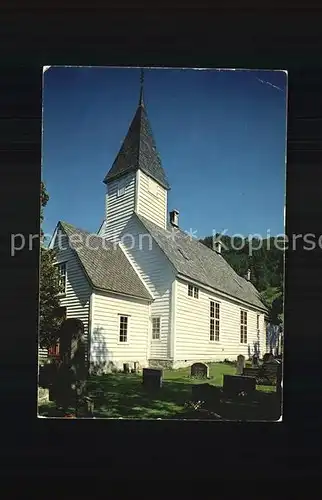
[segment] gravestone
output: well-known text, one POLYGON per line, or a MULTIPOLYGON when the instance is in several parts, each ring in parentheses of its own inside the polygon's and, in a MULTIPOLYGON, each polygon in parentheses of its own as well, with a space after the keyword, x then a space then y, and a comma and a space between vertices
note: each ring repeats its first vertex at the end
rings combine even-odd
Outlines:
POLYGON ((209 367, 207 364, 199 362, 198 362, 191 365, 191 377, 202 378, 209 378, 209 367))
POLYGON ((150 390, 154 390, 159 389, 162 387, 162 382, 163 370, 161 369, 144 368, 143 371, 143 385, 146 389, 150 390))
POLYGON ((259 359, 257 355, 255 353, 252 358, 252 367, 254 367, 255 368, 259 366, 259 359))
POLYGON ((82 404, 85 395, 87 376, 86 358, 84 334, 84 326, 81 320, 75 319, 68 319, 63 323, 60 333, 60 350, 61 360, 57 375, 57 381, 55 389, 55 397, 57 405, 61 407, 64 411, 69 407, 75 407, 76 411, 82 404))
POLYGON ((281 365, 282 364, 274 359, 263 364, 261 370, 261 375, 265 381, 269 383, 271 385, 275 385, 277 382, 277 378, 278 370, 281 365))
POLYGON ((242 354, 238 355, 237 360, 236 371, 236 375, 242 375, 245 367, 245 358, 242 354))
POLYGON ((270 362, 274 361, 274 357, 272 353, 265 353, 263 357, 263 362, 264 364, 268 363, 272 363, 270 362))
POLYGON ((134 362, 134 373, 137 373, 135 374, 139 373, 140 369, 140 365, 139 362, 134 362))
POLYGON ((256 389, 256 379, 252 377, 232 375, 224 375, 223 386, 223 390, 225 394, 232 397, 236 396, 241 395, 249 396, 253 394, 256 389))

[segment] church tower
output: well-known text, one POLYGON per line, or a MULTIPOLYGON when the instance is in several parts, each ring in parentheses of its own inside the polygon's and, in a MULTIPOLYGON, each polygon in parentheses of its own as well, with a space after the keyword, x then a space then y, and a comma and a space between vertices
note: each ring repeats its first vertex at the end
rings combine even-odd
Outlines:
POLYGON ((139 101, 137 109, 119 152, 111 168, 103 181, 107 185, 106 196, 105 238, 112 241, 116 241, 134 211, 163 228, 167 226, 167 193, 170 188, 157 151, 143 98, 143 70, 141 70, 141 80, 139 101))

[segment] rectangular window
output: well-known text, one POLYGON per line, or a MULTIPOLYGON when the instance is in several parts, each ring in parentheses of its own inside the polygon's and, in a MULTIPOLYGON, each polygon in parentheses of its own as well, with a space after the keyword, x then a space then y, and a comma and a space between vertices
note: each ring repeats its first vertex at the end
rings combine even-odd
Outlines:
POLYGON ((121 181, 119 181, 118 185, 117 196, 119 197, 123 195, 124 195, 125 191, 125 183, 122 179, 121 181))
POLYGON ((220 333, 220 304, 213 301, 210 301, 210 341, 219 341, 220 333))
POLYGON ((152 340, 160 340, 160 334, 161 318, 159 317, 153 317, 152 320, 152 340))
POLYGON ((128 316, 120 316, 120 322, 119 341, 122 342, 127 342, 128 338, 128 316))
POLYGON ((247 343, 247 312, 242 310, 241 311, 240 330, 240 342, 243 343, 247 343))
POLYGON ((59 273, 59 282, 61 289, 60 293, 63 294, 67 293, 66 292, 66 266, 66 262, 62 263, 57 264, 59 273))
POLYGON ((188 296, 193 297, 198 299, 199 297, 199 290, 198 288, 193 286, 194 285, 188 285, 188 296))
POLYGON ((215 305, 215 341, 219 341, 219 331, 220 313, 220 305, 221 304, 217 303, 215 305))

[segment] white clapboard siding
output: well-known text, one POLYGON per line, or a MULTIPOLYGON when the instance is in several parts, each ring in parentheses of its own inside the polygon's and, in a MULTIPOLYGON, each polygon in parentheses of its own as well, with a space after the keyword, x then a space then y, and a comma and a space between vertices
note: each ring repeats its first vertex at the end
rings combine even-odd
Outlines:
POLYGON ((91 287, 77 256, 73 250, 68 244, 67 236, 64 233, 61 239, 61 249, 58 248, 58 237, 54 243, 54 247, 57 251, 57 263, 66 262, 67 266, 66 290, 66 294, 60 298, 60 305, 66 308, 66 319, 73 318, 80 319, 84 325, 85 335, 86 341, 88 338, 89 311, 91 287))
POLYGON ((133 363, 137 361, 142 365, 147 366, 147 355, 149 332, 149 304, 145 301, 139 299, 122 297, 113 294, 94 292, 92 298, 92 318, 91 331, 90 358, 92 366, 98 365, 111 362, 118 368, 122 367, 124 363, 133 363), (128 316, 128 342, 119 342, 120 324, 120 315, 128 316))
POLYGON ((108 240, 113 241, 117 238, 131 216, 134 210, 135 200, 136 172, 132 172, 116 180, 109 182, 107 186, 106 203, 106 215, 105 236, 108 240), (124 193, 118 196, 118 189, 119 185, 124 185, 125 189, 124 193))
MULTIPOLYGON (((257 310, 242 306, 200 288, 198 299, 188 296, 188 281, 177 280, 175 350, 175 363, 192 360, 217 361, 226 359, 235 360, 238 355, 243 354, 247 359, 249 351, 254 354, 254 342, 257 342, 257 310), (220 335, 219 342, 210 340, 210 300, 220 303, 220 335), (247 344, 240 343, 240 309, 247 310, 247 344)), ((261 314, 260 325, 263 325, 263 314, 261 314)))
POLYGON ((170 315, 171 287, 175 277, 173 269, 164 254, 141 223, 133 216, 124 230, 124 234, 132 234, 131 239, 122 239, 122 247, 134 268, 139 274, 154 298, 150 308, 151 316, 160 316, 161 320, 161 325, 160 340, 156 341, 152 341, 150 328, 149 358, 154 359, 167 360, 171 355, 171 341, 170 334, 171 328, 170 315))
POLYGON ((38 350, 38 359, 39 363, 43 362, 43 361, 47 360, 48 356, 48 350, 47 348, 43 348, 39 347, 38 350))
POLYGON ((136 210, 138 214, 145 217, 161 227, 166 228, 167 218, 167 191, 150 177, 140 170, 137 173, 138 177, 137 200, 137 205, 136 210))

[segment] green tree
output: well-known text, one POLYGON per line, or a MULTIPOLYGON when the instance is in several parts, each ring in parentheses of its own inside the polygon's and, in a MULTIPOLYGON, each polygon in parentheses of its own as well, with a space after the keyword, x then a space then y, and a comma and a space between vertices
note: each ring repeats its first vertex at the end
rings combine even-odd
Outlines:
POLYGON ((261 293, 261 299, 268 309, 268 321, 274 324, 281 324, 283 320, 283 294, 282 287, 269 287, 261 293))
MULTIPOLYGON (((42 347, 48 347, 56 340, 58 331, 61 324, 62 320, 59 314, 60 306, 58 295, 61 290, 59 279, 58 267, 54 265, 55 259, 55 251, 45 247, 44 234, 41 227, 40 268, 40 281, 39 304, 39 342, 42 347)), ((43 210, 49 200, 49 196, 46 190, 46 188, 42 181, 41 186, 40 200, 41 204, 41 212, 40 219, 42 224, 44 218, 43 214, 43 210)))

